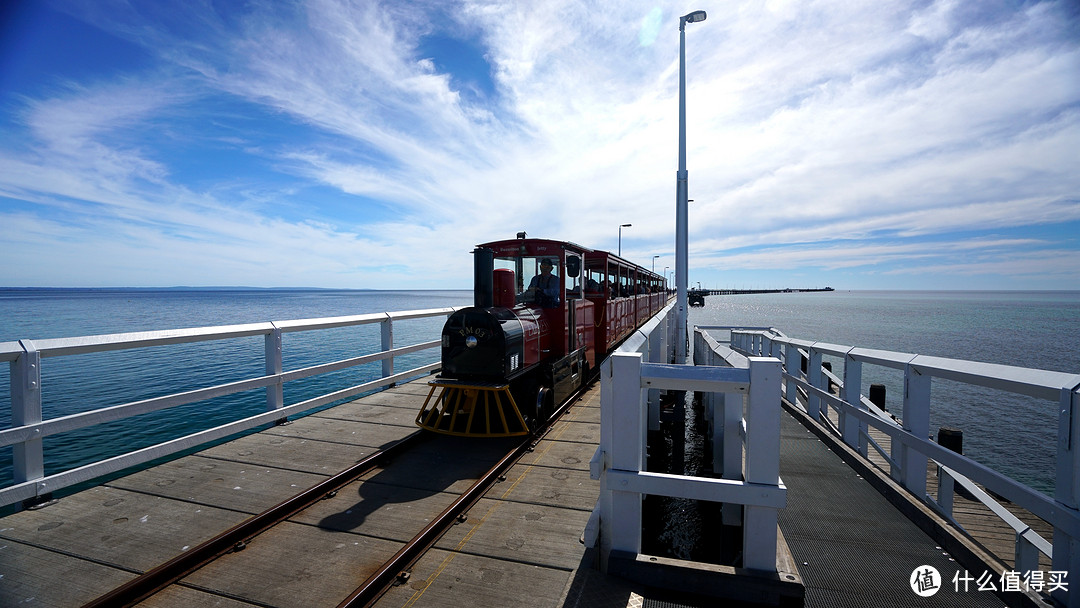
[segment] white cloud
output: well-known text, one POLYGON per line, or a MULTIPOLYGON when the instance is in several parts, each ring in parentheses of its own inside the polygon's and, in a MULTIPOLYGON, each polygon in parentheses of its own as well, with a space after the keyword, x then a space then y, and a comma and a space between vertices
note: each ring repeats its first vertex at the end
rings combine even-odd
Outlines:
MULTIPOLYGON (((437 270, 440 286, 467 285, 470 245, 521 231, 613 249, 619 223, 634 223, 624 234, 623 251, 646 258, 671 252, 676 154, 679 7, 603 2, 463 2, 447 24, 433 5, 319 0, 297 5, 250 5, 243 14, 217 15, 196 4, 168 11, 137 3, 77 9, 101 28, 141 43, 163 61, 160 70, 76 85, 60 95, 29 101, 22 125, 31 138, 17 150, 9 143, 0 147, 0 192, 27 202, 11 220, 38 217, 53 231, 72 224, 29 209, 56 208, 118 241, 94 257, 103 268, 138 251, 216 269, 209 281, 364 286, 424 285, 437 270), (239 183, 191 184, 175 168, 168 142, 139 132, 197 115, 209 103, 249 103, 278 118, 291 135, 269 144, 255 132, 237 136, 272 174, 237 175, 239 183), (443 27, 475 36, 490 61, 496 94, 489 99, 455 92, 452 78, 417 50, 422 37, 443 27), (334 211, 342 199, 356 201, 349 215, 334 211), (338 193, 333 203, 320 199, 319 187, 338 193), (392 277, 368 268, 404 268, 392 277)), ((786 245, 800 244, 800 263, 822 268, 859 267, 869 258, 916 260, 923 255, 912 241, 885 251, 859 244, 837 250, 832 243, 888 234, 901 240, 943 234, 1002 230, 1080 220, 1080 175, 1074 159, 1080 136, 1080 45, 1067 34, 1076 28, 1059 4, 1043 3, 993 12, 956 2, 774 2, 716 4, 707 21, 687 27, 690 191, 694 264, 791 268, 786 245), (774 245, 772 252, 724 254, 740 247, 774 245)), ((1077 247, 1074 243, 1046 243, 1052 252, 1077 247)), ((81 255, 76 244, 60 249, 67 256, 81 255)))

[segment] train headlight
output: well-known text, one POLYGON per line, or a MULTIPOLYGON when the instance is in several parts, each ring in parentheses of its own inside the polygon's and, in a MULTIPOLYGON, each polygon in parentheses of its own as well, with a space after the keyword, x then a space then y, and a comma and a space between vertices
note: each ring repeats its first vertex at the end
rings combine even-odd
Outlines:
POLYGON ((471 348, 475 348, 478 344, 478 339, 474 336, 471 335, 466 337, 465 342, 466 347, 471 348))

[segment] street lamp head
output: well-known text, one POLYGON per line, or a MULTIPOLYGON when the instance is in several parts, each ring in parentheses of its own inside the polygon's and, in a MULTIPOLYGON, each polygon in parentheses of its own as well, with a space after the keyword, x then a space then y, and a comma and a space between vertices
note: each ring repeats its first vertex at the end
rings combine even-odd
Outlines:
POLYGON ((706 12, 702 10, 698 10, 690 13, 680 18, 680 31, 682 31, 686 23, 694 23, 706 20, 706 12))
POLYGON ((630 227, 633 225, 629 223, 626 224, 623 224, 619 227, 630 227))

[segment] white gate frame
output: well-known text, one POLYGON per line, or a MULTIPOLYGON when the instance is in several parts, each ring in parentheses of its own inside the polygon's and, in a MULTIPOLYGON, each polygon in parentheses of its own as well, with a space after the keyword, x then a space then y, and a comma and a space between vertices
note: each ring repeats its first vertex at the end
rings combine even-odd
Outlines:
POLYGON ((586 530, 586 546, 599 546, 600 570, 607 571, 609 557, 613 551, 641 554, 641 508, 643 495, 667 496, 743 505, 743 568, 775 572, 778 539, 777 510, 786 506, 786 488, 779 477, 781 362, 773 357, 749 357, 744 368, 682 365, 648 362, 644 355, 650 348, 618 350, 601 365, 601 444, 590 464, 591 477, 601 481, 600 497, 586 530), (644 470, 648 418, 646 400, 653 389, 747 395, 744 480, 708 478, 655 473, 644 470))

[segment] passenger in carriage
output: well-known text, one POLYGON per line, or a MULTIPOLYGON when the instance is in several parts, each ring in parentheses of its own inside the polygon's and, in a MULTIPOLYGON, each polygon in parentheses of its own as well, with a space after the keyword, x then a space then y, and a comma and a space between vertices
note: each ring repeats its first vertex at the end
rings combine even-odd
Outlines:
POLYGON ((533 277, 528 288, 525 293, 526 301, 533 301, 545 308, 554 308, 560 306, 560 284, 558 276, 552 273, 553 265, 551 259, 545 258, 540 261, 541 274, 533 277))

